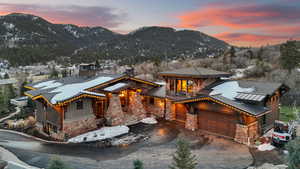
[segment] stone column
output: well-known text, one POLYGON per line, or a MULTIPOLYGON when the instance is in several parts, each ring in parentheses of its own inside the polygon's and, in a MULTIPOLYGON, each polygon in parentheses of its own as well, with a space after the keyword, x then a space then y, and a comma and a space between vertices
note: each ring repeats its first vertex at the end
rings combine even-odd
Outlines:
POLYGON ((134 116, 139 120, 144 119, 142 118, 146 118, 146 111, 143 104, 142 105, 142 101, 140 93, 136 92, 135 91, 134 95, 130 96, 129 101, 129 109, 134 116))
POLYGON ((170 120, 171 121, 176 119, 175 108, 175 104, 172 104, 170 100, 166 100, 166 115, 165 119, 168 120, 170 120))
POLYGON ((124 113, 123 113, 121 104, 119 96, 116 94, 112 94, 112 97, 110 99, 109 105, 106 113, 105 114, 106 124, 111 125, 109 126, 114 126, 123 124, 124 120, 124 113))
POLYGON ((244 144, 249 144, 248 130, 248 126, 243 125, 239 124, 237 124, 236 127, 236 131, 234 140, 239 143, 244 144))
POLYGON ((196 114, 187 113, 186 116, 185 128, 189 130, 195 131, 194 130, 198 129, 198 115, 196 114))
POLYGON ((249 125, 245 125, 237 124, 236 127, 236 132, 234 140, 239 143, 249 145, 251 141, 252 141, 258 137, 258 122, 254 122, 249 125))

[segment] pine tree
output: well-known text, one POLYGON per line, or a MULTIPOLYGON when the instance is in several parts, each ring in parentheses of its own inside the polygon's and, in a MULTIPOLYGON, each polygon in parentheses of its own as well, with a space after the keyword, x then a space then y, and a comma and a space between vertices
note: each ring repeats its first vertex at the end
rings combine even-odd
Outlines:
POLYGON ((300 61, 300 52, 298 51, 296 41, 287 41, 286 43, 281 45, 280 48, 281 57, 280 58, 280 63, 282 67, 282 68, 286 69, 290 72, 299 65, 300 61))
POLYGON ((50 78, 58 78, 59 74, 57 70, 56 71, 55 66, 53 66, 50 74, 50 78))
POLYGON ((173 156, 173 161, 171 167, 170 165, 170 169, 195 169, 197 164, 196 159, 197 158, 193 155, 192 154, 189 147, 189 143, 183 140, 179 140, 177 143, 177 150, 173 156))
POLYGON ((231 58, 232 58, 236 57, 235 52, 236 54, 236 51, 234 47, 232 45, 229 52, 231 58))
POLYGON ((47 168, 48 169, 72 169, 68 166, 62 161, 58 158, 55 158, 51 160, 47 168))
POLYGON ((24 93, 28 90, 23 86, 25 86, 29 83, 25 80, 21 85, 20 94, 20 96, 24 96, 24 93))
POLYGON ((9 79, 10 78, 7 72, 6 74, 5 72, 4 79, 9 79))
POLYGON ((68 71, 65 69, 64 69, 61 71, 62 77, 67 77, 68 75, 68 71))
POLYGON ((143 164, 143 162, 139 160, 135 160, 133 163, 134 167, 134 169, 144 169, 143 164))
POLYGON ((294 140, 289 142, 286 147, 289 153, 288 154, 288 169, 299 169, 300 167, 300 137, 299 137, 294 140))

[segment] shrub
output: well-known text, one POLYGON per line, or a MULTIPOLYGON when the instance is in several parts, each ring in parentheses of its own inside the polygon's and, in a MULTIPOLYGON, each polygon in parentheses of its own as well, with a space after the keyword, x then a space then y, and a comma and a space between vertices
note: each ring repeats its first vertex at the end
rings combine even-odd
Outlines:
POLYGON ((56 157, 52 159, 49 164, 47 168, 48 169, 72 169, 61 160, 57 157, 56 157))
POLYGON ((139 160, 135 160, 133 163, 134 167, 134 169, 143 169, 144 167, 143 166, 143 162, 139 160))
POLYGON ((289 153, 288 154, 288 169, 299 169, 300 167, 300 137, 299 137, 294 140, 290 142, 286 145, 286 147, 289 153))

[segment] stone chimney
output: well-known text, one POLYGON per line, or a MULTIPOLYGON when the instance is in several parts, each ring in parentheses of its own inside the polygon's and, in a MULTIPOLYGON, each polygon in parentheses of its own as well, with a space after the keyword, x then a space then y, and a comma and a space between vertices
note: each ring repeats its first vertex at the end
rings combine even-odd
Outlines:
POLYGON ((79 76, 92 77, 96 75, 96 69, 95 64, 80 64, 79 67, 79 76))

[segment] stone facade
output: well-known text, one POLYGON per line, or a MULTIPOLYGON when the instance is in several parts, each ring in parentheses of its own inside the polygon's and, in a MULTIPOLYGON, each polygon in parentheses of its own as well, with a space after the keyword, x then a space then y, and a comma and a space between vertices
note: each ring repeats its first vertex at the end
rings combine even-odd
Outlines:
POLYGON ((124 123, 124 112, 122 110, 120 99, 118 95, 116 94, 112 94, 112 98, 111 96, 110 101, 106 114, 105 113, 106 124, 112 126, 120 125, 124 123))
POLYGON ((172 104, 170 100, 167 100, 166 103, 166 118, 165 116, 166 120, 168 120, 172 121, 176 119, 175 106, 175 104, 172 104))
POLYGON ((147 113, 155 116, 160 118, 164 118, 165 114, 165 110, 164 108, 165 106, 164 99, 155 98, 154 100, 154 104, 148 104, 144 105, 146 108, 147 113))
POLYGON ((259 136, 258 133, 258 122, 255 122, 247 126, 245 125, 237 124, 236 127, 236 132, 234 140, 239 143, 244 144, 245 144, 249 145, 250 143, 251 142, 259 136))
POLYGON ((185 128, 189 130, 195 131, 194 130, 198 129, 198 115, 196 114, 187 113, 186 116, 185 128))
POLYGON ((88 131, 95 129, 97 129, 97 122, 96 118, 92 116, 93 117, 88 117, 81 120, 79 120, 68 122, 64 122, 63 127, 63 132, 69 136, 72 137, 78 135, 79 135, 88 131))
POLYGON ((136 118, 140 120, 146 118, 146 111, 142 102, 142 100, 141 96, 138 92, 134 92, 134 94, 129 97, 129 110, 136 118))

